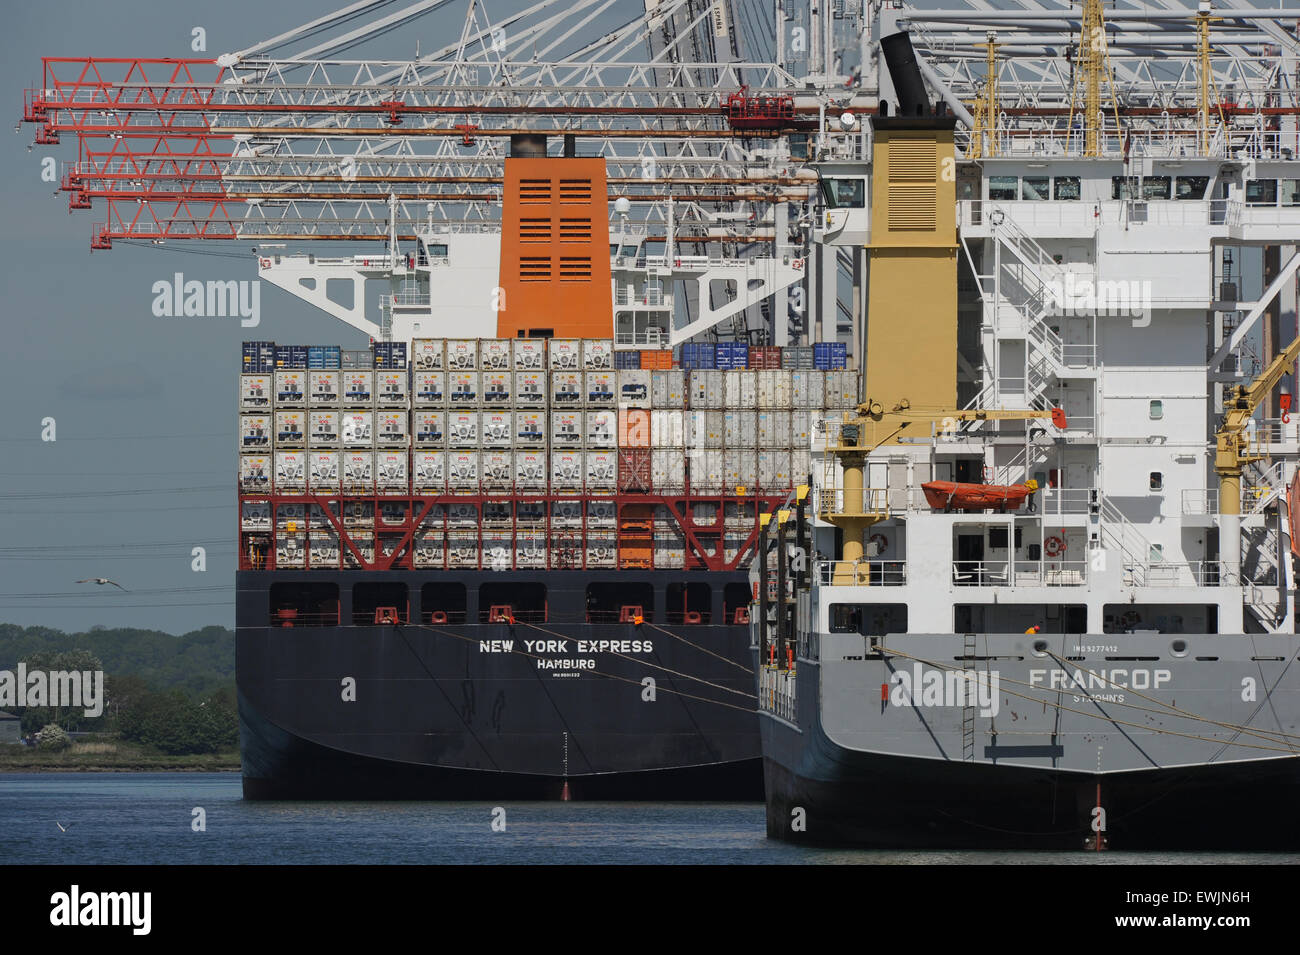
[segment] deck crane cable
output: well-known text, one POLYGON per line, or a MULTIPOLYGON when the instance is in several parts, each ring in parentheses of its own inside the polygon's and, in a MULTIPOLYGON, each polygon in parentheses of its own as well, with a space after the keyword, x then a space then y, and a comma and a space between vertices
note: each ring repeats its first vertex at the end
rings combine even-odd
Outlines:
MULTIPOLYGON (((1120 720, 1110 716, 1072 708, 1043 699, 1008 690, 1003 685, 1002 692, 1033 703, 1107 722, 1116 726, 1126 726, 1157 734, 1169 735, 1211 743, 1224 743, 1215 738, 1186 733, 1120 720)), ((929 660, 881 645, 879 651, 946 670, 959 669, 939 661, 929 660)), ((1273 746, 1248 743, 1232 743, 1228 745, 1243 748, 1286 753, 1294 756, 1300 754, 1295 745, 1273 746)), ((1275 742, 1284 742, 1272 735, 1244 727, 1232 727, 1248 735, 1275 742)), ((1104 701, 1111 704, 1165 716, 1172 715, 1165 711, 1157 711, 1133 704, 1104 701)), ((1000 682, 1033 688, 1022 681, 1004 680, 1000 682)), ((1194 720, 1210 723, 1215 722, 1202 717, 1188 716, 1194 720)), ((1293 734, 1277 734, 1289 739, 1296 738, 1293 734)), ((1027 733, 1023 735, 1042 735, 1027 733)))
MULTIPOLYGON (((690 699, 750 713, 757 712, 754 708, 741 706, 723 701, 699 696, 679 690, 660 686, 657 690, 690 699)), ((417 624, 407 624, 406 626, 428 631, 437 635, 445 635, 476 645, 479 639, 455 633, 444 628, 417 624)), ((639 680, 594 670, 592 674, 600 677, 629 683, 638 686, 642 685, 639 680)), ((521 649, 513 649, 512 652, 538 660, 547 659, 539 655, 521 649)), ((642 662, 629 657, 636 662, 642 662)))

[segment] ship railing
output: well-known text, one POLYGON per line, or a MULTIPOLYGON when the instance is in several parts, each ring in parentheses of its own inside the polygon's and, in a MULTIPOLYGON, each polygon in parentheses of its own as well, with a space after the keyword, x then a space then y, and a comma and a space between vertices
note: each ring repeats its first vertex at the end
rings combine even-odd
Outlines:
POLYGON ((408 290, 395 292, 390 296, 381 296, 381 300, 385 305, 400 306, 429 306, 431 302, 431 295, 428 289, 422 290, 408 290))
POLYGON ((796 670, 779 668, 769 665, 762 665, 759 674, 759 704, 760 708, 790 722, 796 722, 797 685, 796 670))
POLYGON ((335 627, 340 626, 340 615, 337 609, 321 612, 310 612, 289 608, 279 608, 271 611, 269 625, 274 628, 335 627))
POLYGON ((1029 587, 1081 586, 1087 583, 1088 561, 1039 560, 996 561, 953 561, 953 584, 959 586, 1029 587))
POLYGON ((817 561, 813 567, 821 586, 849 585, 900 586, 907 584, 907 562, 903 560, 882 560, 864 559, 855 561, 833 560, 817 561))
POLYGON ((1142 586, 1163 588, 1235 586, 1240 582, 1229 576, 1226 563, 1214 560, 1182 562, 1151 561, 1139 564, 1125 562, 1123 569, 1124 582, 1129 586, 1142 586))
POLYGON ((1084 488, 1056 488, 1049 485, 1038 492, 1039 501, 1034 505, 1037 511, 1045 515, 1056 515, 1088 513, 1091 505, 1092 490, 1084 488))
POLYGON ((953 561, 953 583, 958 586, 1012 586, 1011 569, 1009 561, 964 561, 953 561))
POLYGON ((1231 227, 1240 226, 1242 213, 1242 203, 1236 200, 1222 199, 1211 199, 1208 205, 1208 225, 1225 225, 1231 227))
POLYGON ((644 345, 658 347, 666 346, 669 341, 669 335, 667 331, 656 326, 652 326, 640 331, 616 331, 614 337, 615 345, 644 345))
POLYGON ((633 306, 637 305, 658 306, 665 304, 665 291, 661 288, 650 287, 632 288, 623 286, 616 289, 615 304, 621 306, 633 306))
POLYGON ((1181 511, 1184 516, 1198 516, 1213 515, 1218 513, 1218 488, 1206 488, 1204 489, 1187 489, 1182 491, 1181 498, 1181 511))

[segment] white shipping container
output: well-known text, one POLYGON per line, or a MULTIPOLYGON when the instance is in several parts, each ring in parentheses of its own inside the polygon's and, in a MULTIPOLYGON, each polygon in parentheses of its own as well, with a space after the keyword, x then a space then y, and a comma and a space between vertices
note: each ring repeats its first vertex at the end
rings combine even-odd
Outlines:
POLYGON ((748 490, 755 488, 757 476, 757 457, 755 451, 747 449, 730 449, 725 452, 723 464, 724 469, 723 482, 723 490, 727 493, 732 493, 736 487, 744 487, 748 490))
POLYGON ((597 451, 587 451, 586 458, 586 491, 591 492, 612 492, 616 489, 617 475, 617 453, 613 451, 597 451))
POLYGON ((543 371, 515 371, 513 385, 515 407, 545 407, 548 399, 547 384, 547 374, 543 371))
POLYGON ((374 411, 347 410, 342 412, 340 416, 340 432, 344 448, 372 448, 374 444, 374 411))
POLYGON ((336 410, 312 410, 307 413, 308 429, 308 446, 312 448, 339 448, 341 440, 341 413, 336 410))
POLYGON ((546 339, 514 339, 512 346, 513 368, 517 370, 528 370, 543 371, 546 367, 546 339))
POLYGON ((820 412, 814 411, 796 411, 791 414, 790 441, 790 447, 797 449, 810 449, 812 434, 816 427, 816 422, 820 420, 820 412))
MULTIPOLYGON (((308 505, 308 529, 326 529, 334 526, 323 508, 317 504, 312 503, 308 505)), ((328 505, 329 514, 337 518, 339 511, 338 501, 330 501, 328 505)), ((311 485, 309 476, 309 490, 311 485)))
POLYGON ((786 369, 765 369, 757 372, 758 378, 758 409, 789 409, 791 400, 790 385, 791 370, 786 369))
POLYGON ((695 502, 692 508, 694 522, 698 525, 705 526, 710 526, 717 523, 718 519, 718 508, 716 503, 710 502, 695 502))
MULTIPOLYGON (((406 524, 407 515, 407 503, 400 501, 380 502, 379 522, 381 529, 386 525, 393 527, 406 524)), ((383 465, 379 460, 383 455, 377 455, 377 470, 382 473, 377 479, 377 483, 382 475, 383 465)), ((402 467, 405 468, 405 461, 402 467)))
POLYGON ((589 529, 593 528, 614 529, 616 522, 616 507, 613 501, 592 500, 587 502, 587 513, 586 524, 589 529))
POLYGON ((479 489, 478 468, 478 453, 473 451, 449 451, 447 455, 447 484, 449 491, 465 493, 477 493, 479 489))
POLYGON ((449 404, 452 409, 473 409, 479 407, 481 382, 479 373, 475 371, 450 371, 448 375, 448 390, 449 404))
POLYGON ((446 415, 443 411, 417 409, 412 412, 412 430, 413 446, 419 448, 440 449, 445 447, 447 443, 446 426, 446 415))
POLYGON ((437 371, 417 371, 412 372, 412 403, 414 407, 446 408, 447 404, 447 377, 445 372, 437 371))
POLYGON ((728 410, 723 413, 724 421, 724 445, 728 447, 749 448, 755 447, 757 442, 756 413, 751 410, 736 411, 728 410))
POLYGON ((791 440, 791 413, 787 410, 760 410, 757 415, 758 425, 758 446, 768 448, 789 448, 791 440))
POLYGON ((851 409, 857 406, 858 400, 858 372, 849 370, 827 371, 825 377, 825 392, 824 399, 825 407, 832 409, 851 409))
POLYGON ((711 369, 696 369, 690 371, 689 390, 689 407, 693 409, 722 409, 725 405, 725 372, 711 369))
POLYGON ((723 372, 725 384, 725 408, 730 409, 747 409, 752 410, 757 407, 757 377, 759 372, 746 369, 734 369, 723 372))
POLYGON ((452 527, 464 529, 470 529, 477 528, 480 522, 478 506, 474 504, 454 502, 448 505, 447 512, 448 524, 452 527))
POLYGON ((557 408, 572 407, 581 407, 585 402, 585 395, 583 391, 583 373, 578 371, 553 371, 550 375, 550 401, 552 406, 557 408))
POLYGON ((545 411, 532 410, 534 411, 516 411, 513 416, 514 424, 514 444, 517 449, 538 449, 542 450, 546 449, 547 415, 545 411))
POLYGON ((549 367, 552 371, 559 370, 580 371, 582 367, 582 356, 581 341, 577 339, 550 339, 548 349, 548 361, 549 367))
POLYGON ((300 406, 305 407, 307 392, 307 371, 303 369, 283 369, 274 371, 275 397, 276 407, 293 406, 300 406))
POLYGON ((341 373, 338 369, 308 370, 308 403, 310 407, 335 407, 339 405, 341 398, 341 373))
POLYGON ((807 450, 794 450, 791 455, 791 476, 795 485, 809 483, 812 464, 811 452, 807 450))
POLYGON ((520 491, 543 491, 547 488, 548 472, 548 455, 543 451, 516 451, 514 455, 514 478, 516 489, 520 491))
POLYGON ((337 493, 340 488, 341 475, 340 470, 341 459, 338 451, 313 451, 308 454, 308 487, 312 493, 337 493))
POLYGON ((669 533, 664 534, 656 533, 653 539, 653 560, 655 569, 680 569, 685 567, 685 539, 681 534, 669 533))
POLYGON ((582 526, 583 513, 581 500, 557 500, 552 502, 551 515, 551 527, 578 528, 582 526))
POLYGON ((685 443, 689 450, 711 449, 723 448, 724 428, 724 413, 720 411, 689 411, 685 413, 686 426, 685 443))
POLYGON ((616 538, 612 535, 608 536, 596 536, 588 535, 585 544, 585 557, 586 567, 590 569, 611 568, 616 566, 617 558, 616 538))
POLYGON ((501 408, 510 407, 512 403, 514 373, 508 370, 481 371, 481 382, 483 390, 482 403, 484 407, 497 407, 501 408))
POLYGON ((376 488, 378 494, 407 494, 409 490, 408 467, 408 457, 406 451, 379 451, 375 453, 376 488))
POLYGON ((413 563, 415 567, 427 569, 440 569, 445 568, 446 552, 444 531, 440 528, 418 530, 414 536, 413 563))
POLYGON ((617 402, 619 409, 649 409, 651 405, 651 371, 644 369, 622 369, 617 371, 618 393, 617 402))
POLYGON ((513 415, 509 412, 483 412, 480 416, 480 426, 479 430, 481 446, 486 449, 509 449, 513 442, 513 415))
MULTIPOLYGON (((374 537, 373 532, 362 532, 349 535, 353 545, 366 563, 372 563, 374 559, 374 537)), ((344 568, 354 569, 362 566, 353 554, 352 549, 341 544, 340 548, 344 568)))
POLYGON ((467 569, 479 567, 478 534, 476 530, 468 532, 452 532, 447 535, 447 567, 467 569))
POLYGON ((723 539, 724 555, 724 559, 729 562, 735 561, 744 549, 748 541, 748 533, 724 533, 723 539))
POLYGON ((512 339, 482 339, 479 343, 479 367, 483 370, 509 370, 512 365, 512 339))
MULTIPOLYGON (((544 501, 515 501, 517 514, 516 519, 516 527, 534 526, 539 530, 545 531, 546 504, 544 501)), ((543 467, 542 472, 544 481, 547 462, 545 456, 541 456, 543 467)), ((525 452, 529 456, 535 455, 537 452, 525 452)), ((518 465, 519 453, 516 453, 516 464, 518 465)))
POLYGON ((544 568, 546 564, 548 538, 544 531, 517 528, 515 536, 515 566, 519 568, 544 568))
POLYGON ((587 411, 584 416, 584 434, 585 446, 589 450, 613 449, 616 445, 617 423, 617 412, 610 410, 598 410, 596 411, 587 411))
POLYGON ((417 451, 412 452, 413 492, 419 494, 440 494, 445 492, 447 484, 445 466, 445 454, 441 451, 417 451))
POLYGON ((276 494, 297 494, 306 492, 306 451, 278 451, 274 453, 275 469, 274 486, 276 494))
POLYGON ((375 387, 377 404, 381 407, 408 407, 410 402, 408 371, 402 368, 401 370, 379 370, 375 372, 375 387))
POLYGON ((309 562, 312 567, 325 568, 334 568, 338 566, 340 558, 340 547, 338 533, 331 529, 321 529, 309 531, 309 562))
POLYGON ((272 445, 273 416, 269 414, 240 414, 239 419, 239 440, 240 450, 244 452, 252 452, 260 450, 269 450, 272 445))
POLYGON ((657 448, 683 448, 685 441, 685 431, 684 412, 675 410, 662 410, 656 409, 651 412, 651 431, 652 447, 657 448))
POLYGON ((282 529, 290 533, 295 533, 307 529, 306 516, 307 512, 305 503, 278 504, 276 511, 276 524, 277 530, 282 529))
POLYGON ((240 522, 241 530, 250 531, 269 531, 271 524, 271 508, 269 502, 261 501, 241 501, 241 518, 240 522))
POLYGON ((692 450, 687 452, 690 480, 692 488, 698 491, 720 493, 724 485, 724 459, 722 451, 712 450, 698 451, 692 450))
POLYGON ((551 484, 553 490, 564 490, 581 491, 584 485, 585 463, 584 454, 580 451, 557 451, 551 452, 551 484))
MULTIPOLYGON (((365 495, 374 493, 374 451, 344 451, 341 456, 342 468, 342 489, 345 494, 365 495)), ((368 518, 373 522, 373 512, 368 518)))
MULTIPOLYGON (((374 528, 374 510, 372 502, 360 501, 345 501, 343 507, 343 523, 345 528, 374 528)), ((371 454, 369 462, 350 462, 356 465, 355 472, 360 475, 362 466, 371 467, 374 460, 371 454)), ((345 477, 348 469, 348 453, 344 453, 342 457, 344 462, 345 477)))
POLYGON ((550 438, 551 446, 556 449, 578 449, 582 447, 584 438, 584 427, 583 412, 576 411, 555 411, 551 413, 551 423, 550 438))
POLYGON ((613 340, 597 339, 588 339, 583 341, 583 363, 585 369, 613 369, 613 340))
POLYGON ((651 453, 652 485, 656 492, 676 491, 683 488, 685 480, 685 457, 681 448, 664 449, 656 448, 651 453))
POLYGON ((417 338, 411 342, 411 359, 412 367, 418 371, 440 371, 445 369, 445 340, 440 338, 417 338))
POLYGON ((762 449, 758 453, 757 461, 758 473, 758 486, 766 490, 785 490, 792 487, 790 467, 791 459, 789 450, 762 449))
POLYGON ((257 454, 245 455, 241 454, 239 460, 239 472, 240 488, 243 493, 270 493, 272 489, 271 481, 272 469, 272 459, 270 454, 257 454))
POLYGON ((482 536, 482 566, 485 569, 499 572, 513 570, 513 534, 509 531, 484 532, 482 536))
POLYGON ((307 438, 306 411, 302 410, 291 410, 285 411, 277 410, 274 414, 274 433, 276 446, 286 448, 305 447, 307 438))
POLYGON ((507 492, 513 487, 514 471, 513 454, 508 451, 482 451, 480 455, 480 482, 485 492, 507 492))
POLYGON ((239 407, 241 411, 268 411, 272 408, 273 378, 272 373, 264 374, 240 374, 239 407))
POLYGON ((448 339, 446 343, 445 362, 447 370, 451 371, 462 370, 475 370, 478 366, 478 340, 448 339))
POLYGON ((824 408, 825 388, 825 373, 820 370, 807 370, 802 369, 791 372, 792 390, 792 404, 795 409, 818 410, 824 408))
POLYGON ((686 381, 684 372, 680 369, 665 369, 651 371, 651 400, 653 409, 679 409, 684 407, 684 399, 686 391, 686 381))
POLYGON ((447 447, 454 450, 470 450, 479 448, 479 415, 474 412, 459 412, 453 411, 446 416, 447 447))
POLYGON ((344 407, 366 407, 374 404, 374 370, 343 370, 341 374, 343 392, 342 403, 344 407))
POLYGON ((306 560, 306 532, 296 534, 276 534, 276 566, 287 568, 301 568, 305 566, 306 560))

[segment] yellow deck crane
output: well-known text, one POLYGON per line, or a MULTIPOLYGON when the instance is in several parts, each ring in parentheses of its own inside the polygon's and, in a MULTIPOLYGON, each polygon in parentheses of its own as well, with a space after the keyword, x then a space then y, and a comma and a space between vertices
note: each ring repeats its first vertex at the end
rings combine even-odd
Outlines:
POLYGON ((1220 554, 1232 581, 1240 575, 1241 527, 1240 523, 1242 475, 1245 465, 1267 458, 1267 454, 1251 448, 1247 433, 1248 426, 1259 406, 1269 395, 1300 356, 1300 337, 1297 337, 1269 363, 1252 382, 1232 386, 1224 400, 1224 415, 1216 436, 1215 471, 1219 478, 1220 554))

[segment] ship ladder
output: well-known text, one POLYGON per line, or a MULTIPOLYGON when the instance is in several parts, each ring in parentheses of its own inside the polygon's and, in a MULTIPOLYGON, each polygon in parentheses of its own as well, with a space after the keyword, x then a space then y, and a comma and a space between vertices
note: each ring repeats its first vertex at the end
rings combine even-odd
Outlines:
MULTIPOLYGON (((973 762, 975 758, 975 706, 976 700, 971 698, 971 690, 974 684, 969 672, 966 681, 967 693, 962 713, 962 757, 964 762, 973 762)), ((975 671, 976 637, 975 633, 965 633, 963 639, 963 671, 975 671)))

